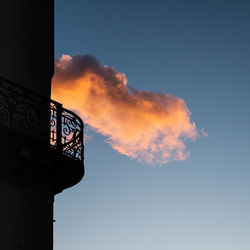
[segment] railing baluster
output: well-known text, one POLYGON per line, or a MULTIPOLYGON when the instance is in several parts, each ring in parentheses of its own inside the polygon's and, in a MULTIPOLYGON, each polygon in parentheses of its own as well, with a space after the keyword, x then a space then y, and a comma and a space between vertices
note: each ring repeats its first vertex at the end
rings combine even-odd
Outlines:
POLYGON ((56 104, 57 111, 56 109, 57 114, 56 129, 56 142, 57 148, 61 153, 63 149, 62 146, 62 105, 58 103, 59 104, 56 104))

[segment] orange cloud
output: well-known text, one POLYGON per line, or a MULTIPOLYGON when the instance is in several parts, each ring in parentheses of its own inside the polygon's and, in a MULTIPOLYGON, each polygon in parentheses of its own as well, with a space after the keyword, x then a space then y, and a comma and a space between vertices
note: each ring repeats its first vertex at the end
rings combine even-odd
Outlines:
POLYGON ((138 91, 127 85, 127 79, 125 74, 117 72, 112 68, 105 66, 101 66, 97 60, 93 57, 88 55, 80 55, 73 57, 65 55, 55 61, 55 73, 52 85, 52 98, 57 101, 61 102, 66 108, 74 110, 81 116, 85 123, 91 126, 93 129, 107 138, 107 142, 116 150, 122 154, 134 159, 151 164, 164 164, 170 161, 177 160, 184 160, 190 155, 185 150, 183 139, 188 138, 195 139, 198 134, 195 123, 190 121, 190 112, 183 99, 179 98, 167 93, 154 93, 146 91, 138 91))

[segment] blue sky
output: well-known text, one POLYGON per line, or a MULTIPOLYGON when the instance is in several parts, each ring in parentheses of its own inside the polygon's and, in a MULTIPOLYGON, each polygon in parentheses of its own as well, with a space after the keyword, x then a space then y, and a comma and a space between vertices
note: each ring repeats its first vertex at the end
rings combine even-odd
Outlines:
POLYGON ((250 63, 250 5, 248 1, 193 1, 137 1, 97 1, 57 0, 55 14, 55 56, 59 58, 63 54, 91 54, 100 60, 100 64, 111 66, 127 75, 129 85, 139 90, 159 91, 171 93, 184 99, 192 114, 191 118, 199 128, 204 128, 210 136, 194 141, 185 141, 191 156, 183 162, 171 162, 160 167, 155 167, 137 162, 119 154, 110 147, 102 136, 90 131, 92 138, 85 146, 85 176, 81 183, 56 196, 55 211, 55 250, 100 250, 167 250, 250 250, 250 97, 249 71, 250 63))

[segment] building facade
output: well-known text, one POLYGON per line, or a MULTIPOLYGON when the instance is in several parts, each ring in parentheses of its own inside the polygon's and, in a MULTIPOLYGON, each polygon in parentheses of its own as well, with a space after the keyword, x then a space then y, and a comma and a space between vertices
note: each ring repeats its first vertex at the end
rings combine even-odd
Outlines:
POLYGON ((30 250, 53 250, 53 213, 54 195, 78 183, 84 177, 83 150, 83 123, 77 115, 70 111, 63 108, 62 104, 50 99, 51 84, 54 68, 54 0, 44 0, 39 2, 30 0, 10 0, 1 2, 0 15, 1 38, 0 43, 0 126, 1 130, 0 153, 2 160, 0 164, 0 249, 7 250, 21 249, 30 250))

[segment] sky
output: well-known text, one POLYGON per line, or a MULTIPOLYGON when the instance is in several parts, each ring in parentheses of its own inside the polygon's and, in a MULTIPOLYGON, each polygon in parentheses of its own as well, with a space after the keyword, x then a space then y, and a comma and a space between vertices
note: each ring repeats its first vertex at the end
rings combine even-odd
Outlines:
POLYGON ((72 56, 90 54, 99 60, 100 64, 115 68, 119 72, 126 74, 128 85, 138 90, 167 93, 182 98, 191 112, 191 119, 199 129, 204 129, 208 134, 207 138, 201 136, 194 140, 184 140, 189 156, 185 161, 172 161, 165 164, 155 166, 132 159, 117 152, 106 141, 105 137, 93 131, 88 125, 85 127, 88 138, 85 144, 85 176, 79 184, 58 194, 55 199, 54 250, 118 250, 236 250, 250 250, 250 97, 249 71, 250 63, 250 1, 195 0, 159 1, 109 1, 55 0, 55 57, 59 58, 64 54, 72 56))

